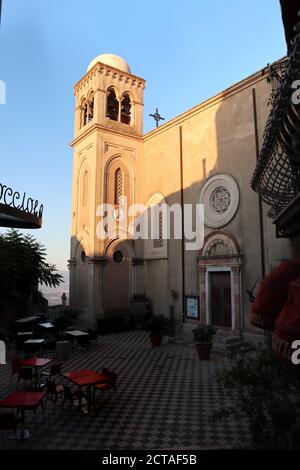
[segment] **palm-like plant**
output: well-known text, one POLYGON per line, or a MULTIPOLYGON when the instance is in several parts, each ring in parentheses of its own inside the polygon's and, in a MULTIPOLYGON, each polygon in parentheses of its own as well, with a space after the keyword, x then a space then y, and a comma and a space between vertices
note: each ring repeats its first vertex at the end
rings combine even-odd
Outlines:
POLYGON ((11 298, 15 296, 22 297, 25 301, 30 303, 31 296, 37 288, 38 284, 44 284, 50 287, 58 286, 62 280, 62 276, 58 273, 56 267, 46 262, 46 248, 41 244, 31 235, 25 235, 14 229, 9 231, 0 235, 0 306, 3 307, 9 305, 11 298))

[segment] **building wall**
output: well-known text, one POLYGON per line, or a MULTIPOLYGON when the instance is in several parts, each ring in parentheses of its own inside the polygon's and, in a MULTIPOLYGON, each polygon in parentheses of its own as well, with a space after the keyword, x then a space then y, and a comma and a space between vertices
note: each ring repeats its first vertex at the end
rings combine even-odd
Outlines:
MULTIPOLYGON (((269 111, 267 104, 271 87, 260 73, 243 81, 145 136, 145 202, 155 191, 160 191, 169 203, 180 202, 180 126, 182 134, 183 182, 184 203, 194 204, 199 202, 200 192, 207 179, 216 174, 231 174, 238 184, 240 195, 239 207, 233 219, 221 229, 232 235, 238 243, 243 256, 241 303, 244 329, 252 329, 248 322, 248 315, 250 304, 246 289, 250 289, 262 276, 260 250, 260 227, 258 197, 251 189, 250 183, 257 156, 256 151, 253 100, 252 89, 256 92, 257 123, 260 142, 269 111)), ((154 304, 167 316, 169 311, 171 288, 180 293, 175 305, 178 318, 182 311, 181 286, 181 266, 180 243, 175 240, 168 241, 167 293, 157 286, 165 276, 165 261, 155 262, 155 268, 148 268, 154 261, 148 261, 147 274, 147 292, 155 296, 154 304), (158 276, 158 263, 161 263, 162 275, 158 276)), ((290 257, 289 242, 275 238, 275 228, 266 215, 266 207, 263 212, 264 247, 267 272, 283 258, 290 257)), ((199 277, 197 261, 198 251, 185 251, 185 295, 199 295, 199 277)), ((205 236, 216 230, 205 227, 205 236)))
MULTIPOLYGON (((96 214, 96 209, 101 203, 110 202, 113 170, 119 163, 128 176, 127 192, 129 205, 135 203, 151 206, 162 198, 168 205, 181 204, 182 195, 184 204, 200 203, 200 194, 209 178, 215 175, 231 175, 239 187, 239 205, 234 217, 224 226, 215 229, 205 226, 204 234, 206 238, 220 230, 236 243, 243 257, 239 298, 242 330, 253 331, 248 321, 250 303, 246 289, 250 289, 262 276, 259 205, 258 195, 251 190, 250 183, 257 158, 253 101, 253 88, 255 92, 257 116, 258 140, 260 145, 269 110, 267 104, 271 88, 262 72, 253 75, 143 136, 142 115, 144 81, 127 73, 127 75, 98 64, 75 86, 76 103, 75 108, 72 233, 71 248, 71 304, 82 311, 86 322, 90 324, 105 312, 107 284, 110 254, 114 237, 101 240, 97 237, 96 229, 99 219, 96 214), (121 93, 130 87, 134 113, 134 121, 132 126, 109 120, 105 115, 106 89, 114 84, 121 93), (87 96, 92 88, 95 93, 95 112, 93 121, 80 128, 80 104, 83 96, 87 96), (84 194, 83 181, 85 171, 88 171, 88 188, 84 194), (88 262, 83 262, 81 258, 82 250, 89 257, 88 262), (82 203, 88 198, 87 207, 82 203)), ((182 262, 182 241, 174 239, 167 240, 161 250, 151 251, 149 241, 131 240, 129 235, 123 235, 129 259, 129 295, 146 294, 151 300, 154 313, 169 316, 170 306, 174 303, 176 319, 181 320, 183 311, 182 284, 183 270, 185 282, 185 295, 199 295, 203 302, 203 293, 200 289, 199 257, 202 249, 184 251, 184 268, 182 262), (170 291, 175 291, 175 301, 170 291)), ((262 220, 264 237, 263 244, 266 273, 283 258, 289 258, 291 254, 288 240, 275 239, 275 228, 266 214, 267 208, 263 205, 262 220)), ((117 290, 118 275, 111 288, 117 290)))

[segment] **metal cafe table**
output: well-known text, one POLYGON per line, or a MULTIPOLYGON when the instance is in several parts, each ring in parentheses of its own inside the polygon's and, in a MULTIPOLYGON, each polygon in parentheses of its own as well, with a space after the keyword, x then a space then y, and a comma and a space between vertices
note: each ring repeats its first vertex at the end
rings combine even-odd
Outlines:
POLYGON ((37 372, 38 368, 41 368, 51 363, 55 359, 51 358, 32 357, 27 359, 20 361, 20 366, 23 367, 30 367, 34 368, 35 384, 35 388, 37 388, 37 380, 38 374, 37 372))
POLYGON ((44 337, 40 339, 29 339, 24 342, 25 347, 25 349, 28 344, 28 351, 30 348, 30 352, 37 353, 38 350, 41 349, 42 345, 45 341, 44 337))
POLYGON ((41 318, 38 316, 30 316, 28 317, 22 318, 18 320, 15 321, 15 323, 19 325, 21 324, 30 323, 38 320, 41 318))
POLYGON ((102 383, 106 383, 108 381, 108 377, 95 371, 86 369, 87 370, 72 371, 63 373, 62 376, 69 380, 74 384, 78 386, 79 402, 79 408, 82 409, 82 387, 87 385, 88 389, 87 397, 88 395, 88 411, 91 411, 91 387, 96 384, 102 383))
POLYGON ((15 325, 17 329, 21 327, 24 328, 32 327, 33 324, 37 322, 41 318, 38 316, 31 316, 23 318, 15 321, 14 324, 15 325))
POLYGON ((89 334, 85 332, 78 330, 67 330, 63 333, 66 335, 70 335, 72 338, 72 345, 75 338, 76 341, 77 339, 78 338, 84 336, 89 336, 89 334))
POLYGON ((40 332, 41 332, 42 337, 47 337, 45 338, 49 339, 52 337, 53 340, 54 338, 54 326, 52 322, 48 321, 45 322, 39 323, 38 322, 38 327, 40 332))
POLYGON ((50 329, 54 328, 54 327, 53 323, 49 322, 45 322, 43 323, 39 323, 38 326, 40 326, 46 329, 50 329))
MULTIPOLYGON (((43 413, 43 400, 47 394, 47 392, 30 392, 16 391, 9 395, 5 398, 0 401, 0 408, 13 408, 21 410, 21 423, 24 423, 25 419, 25 410, 33 410, 35 414, 38 407, 40 405, 43 413)), ((20 439, 27 439, 31 437, 31 433, 27 430, 22 428, 20 433, 16 437, 20 439)))

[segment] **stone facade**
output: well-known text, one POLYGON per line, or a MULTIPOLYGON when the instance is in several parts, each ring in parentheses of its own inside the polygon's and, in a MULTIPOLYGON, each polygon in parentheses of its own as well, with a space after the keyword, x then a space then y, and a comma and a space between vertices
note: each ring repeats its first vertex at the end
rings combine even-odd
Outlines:
MULTIPOLYGON (((212 312, 211 281, 214 272, 228 273, 214 278, 216 295, 225 296, 231 307, 231 318, 227 318, 227 329, 235 334, 255 331, 248 321, 250 304, 247 292, 262 276, 262 252, 266 273, 284 258, 291 257, 289 241, 276 239, 274 227, 266 215, 267 209, 263 205, 260 219, 258 198, 249 185, 257 157, 256 138, 260 144, 269 110, 267 105, 270 89, 266 73, 258 72, 144 135, 143 130, 143 95, 146 81, 133 75, 125 61, 110 55, 96 57, 86 74, 75 86, 75 114, 73 182, 73 198, 70 273, 70 301, 72 306, 82 311, 82 318, 86 324, 94 325, 97 318, 117 313, 126 314, 129 310, 130 299, 135 295, 145 295, 150 299, 153 312, 169 316, 172 305, 177 321, 214 323, 220 313, 212 312), (116 219, 120 216, 121 209, 118 199, 120 194, 125 195, 129 206, 136 203, 159 208, 156 222, 158 235, 155 240, 135 240, 125 232, 112 237, 108 234, 102 239, 96 234, 99 217, 96 212, 100 204, 109 203, 116 209, 116 219), (163 229, 159 213, 162 203, 181 207, 185 204, 204 204, 204 245, 196 250, 187 250, 180 239, 163 239, 159 232, 163 229), (185 319, 185 296, 199 296, 200 304, 199 319, 185 319)), ((213 308, 219 308, 215 301, 213 308)))

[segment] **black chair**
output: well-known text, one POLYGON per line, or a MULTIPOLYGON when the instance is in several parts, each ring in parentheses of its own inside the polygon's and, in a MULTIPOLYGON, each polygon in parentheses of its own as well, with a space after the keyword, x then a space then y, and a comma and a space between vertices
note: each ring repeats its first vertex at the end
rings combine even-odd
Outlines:
POLYGON ((86 333, 90 334, 89 335, 90 341, 92 345, 95 345, 97 341, 98 337, 98 333, 97 330, 88 329, 87 331, 86 329, 86 333))
POLYGON ((16 357, 12 359, 11 364, 11 375, 10 382, 11 384, 14 375, 19 373, 20 361, 21 360, 17 357, 16 357))
POLYGON ((51 379, 56 376, 61 375, 61 371, 62 363, 58 363, 51 365, 51 366, 49 371, 42 371, 41 373, 41 377, 43 377, 44 376, 46 378, 51 379))
POLYGON ((54 341, 46 341, 42 346, 43 351, 50 353, 54 356, 56 356, 56 342, 54 341))
POLYGON ((26 357, 29 357, 37 354, 39 351, 41 347, 41 344, 37 343, 24 343, 24 348, 26 357))
POLYGON ((53 381, 48 380, 47 383, 47 401, 49 397, 51 399, 53 399, 53 414, 55 411, 57 401, 60 396, 63 397, 64 391, 64 386, 61 384, 57 384, 53 381))
MULTIPOLYGON (((79 393, 75 391, 75 393, 70 386, 63 385, 64 393, 64 404, 66 400, 69 401, 70 407, 70 408, 73 406, 79 406, 80 398, 79 393)), ((87 400, 87 399, 86 395, 81 395, 81 401, 82 405, 86 404, 87 400)))
POLYGON ((78 336, 77 339, 77 347, 80 349, 90 349, 90 335, 88 334, 86 335, 78 336))
MULTIPOLYGON (((17 353, 20 353, 23 357, 25 354, 25 347, 24 343, 25 339, 21 336, 17 336, 16 339, 16 347, 17 353)), ((27 339, 30 337, 26 338, 27 339)))
POLYGON ((13 431, 16 435, 18 425, 21 423, 21 420, 17 418, 16 417, 14 412, 6 412, 4 413, 0 413, 0 424, 1 438, 3 441, 3 432, 6 431, 13 431))
POLYGON ((101 374, 107 377, 107 382, 103 383, 95 384, 93 387, 93 401, 95 404, 95 397, 96 391, 100 391, 102 393, 107 390, 113 389, 115 392, 117 389, 117 381, 118 375, 114 372, 107 368, 103 368, 101 372, 101 374))
POLYGON ((18 372, 18 376, 17 380, 16 389, 18 389, 19 384, 20 380, 23 380, 26 388, 28 382, 30 382, 30 387, 33 387, 33 381, 36 377, 34 373, 33 374, 33 369, 29 367, 19 367, 18 372))

